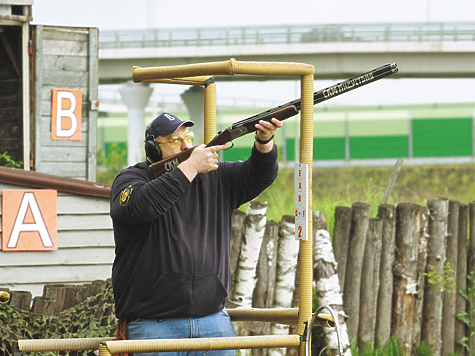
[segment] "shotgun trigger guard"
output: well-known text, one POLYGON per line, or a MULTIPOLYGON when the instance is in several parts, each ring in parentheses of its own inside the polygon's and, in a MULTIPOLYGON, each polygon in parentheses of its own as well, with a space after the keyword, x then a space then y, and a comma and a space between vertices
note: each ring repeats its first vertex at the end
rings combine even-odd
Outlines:
POLYGON ((230 141, 231 145, 231 146, 224 150, 229 150, 230 149, 234 146, 234 142, 232 141, 230 141))

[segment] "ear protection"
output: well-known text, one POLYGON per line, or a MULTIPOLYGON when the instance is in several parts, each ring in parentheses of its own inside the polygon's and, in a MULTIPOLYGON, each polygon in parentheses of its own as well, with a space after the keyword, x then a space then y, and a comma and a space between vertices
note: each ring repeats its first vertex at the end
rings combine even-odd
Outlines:
POLYGON ((145 131, 145 150, 146 156, 151 158, 153 161, 157 162, 161 160, 162 160, 162 153, 158 143, 155 141, 155 137, 151 134, 150 129, 151 123, 149 123, 145 131))

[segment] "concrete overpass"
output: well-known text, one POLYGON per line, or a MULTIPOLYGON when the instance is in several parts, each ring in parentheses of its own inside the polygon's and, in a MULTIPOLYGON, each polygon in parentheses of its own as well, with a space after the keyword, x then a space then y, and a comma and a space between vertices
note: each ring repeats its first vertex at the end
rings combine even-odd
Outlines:
MULTIPOLYGON (((305 25, 217 28, 161 29, 102 31, 100 35, 100 84, 125 82, 131 79, 131 70, 133 66, 149 67, 175 65, 226 60, 233 58, 240 61, 270 61, 307 63, 315 66, 315 79, 336 79, 352 77, 389 62, 396 62, 400 70, 397 78, 475 78, 475 22, 463 22, 459 23, 406 23, 372 24, 305 25)), ((285 79, 281 77, 275 78, 237 76, 232 80, 256 80, 285 79)), ((225 80, 230 78, 220 76, 218 80, 225 80)))

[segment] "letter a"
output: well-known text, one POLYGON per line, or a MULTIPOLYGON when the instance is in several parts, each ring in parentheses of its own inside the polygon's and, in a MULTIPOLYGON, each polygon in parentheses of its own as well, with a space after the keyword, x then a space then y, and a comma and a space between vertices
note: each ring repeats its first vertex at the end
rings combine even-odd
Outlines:
POLYGON ((41 238, 44 247, 53 247, 53 243, 49 234, 35 198, 34 194, 30 192, 26 192, 23 197, 20 207, 7 247, 10 248, 15 248, 18 242, 21 232, 26 232, 37 231, 41 238), (24 222, 28 209, 30 207, 35 223, 24 223, 24 222))

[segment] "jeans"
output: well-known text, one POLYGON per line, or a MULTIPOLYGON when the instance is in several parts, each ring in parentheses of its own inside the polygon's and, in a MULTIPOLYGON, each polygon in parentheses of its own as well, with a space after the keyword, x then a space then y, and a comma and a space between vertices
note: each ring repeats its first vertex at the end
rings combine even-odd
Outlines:
MULTIPOLYGON (((225 308, 222 311, 202 318, 187 318, 158 320, 152 319, 139 319, 129 323, 127 329, 127 340, 152 339, 169 339, 192 338, 231 337, 236 336, 235 332, 225 308)), ((156 353, 138 353, 137 356, 151 356, 155 355, 172 356, 205 356, 235 356, 235 350, 215 350, 213 351, 195 351, 156 353)))

